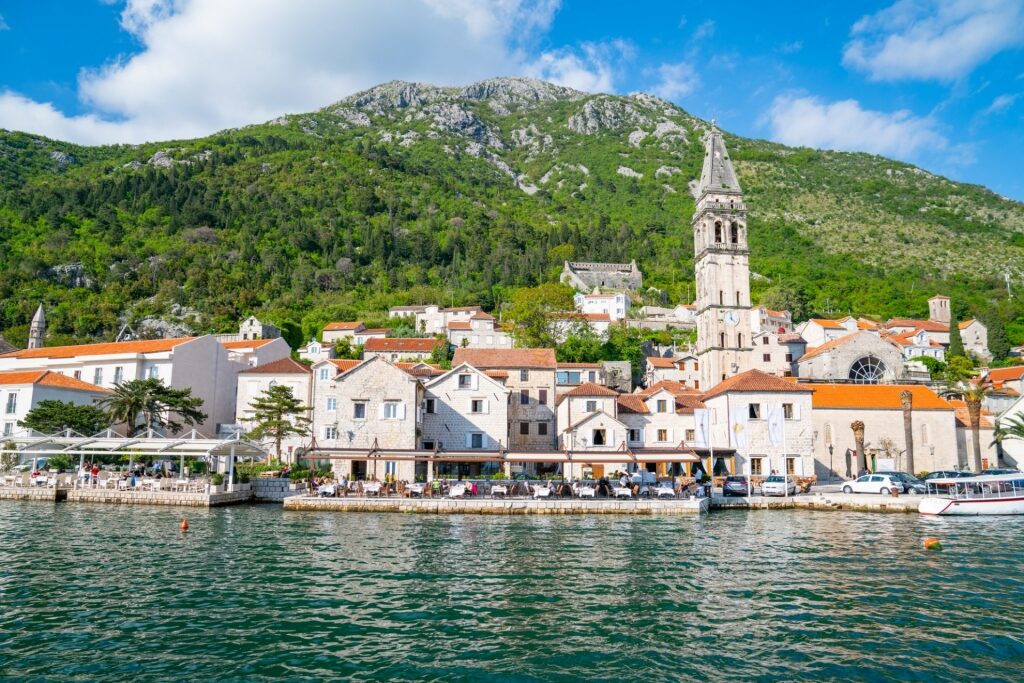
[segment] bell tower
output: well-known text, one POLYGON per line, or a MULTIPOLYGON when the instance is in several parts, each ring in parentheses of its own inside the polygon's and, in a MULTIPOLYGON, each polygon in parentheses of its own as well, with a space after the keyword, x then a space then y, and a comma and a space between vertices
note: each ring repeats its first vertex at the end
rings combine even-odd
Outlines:
POLYGON ((704 139, 706 150, 692 225, 694 231, 697 323, 698 335, 696 349, 700 370, 700 389, 707 391, 730 376, 743 372, 751 367, 752 343, 746 208, 743 202, 741 189, 721 133, 714 121, 704 139))
POLYGON ((46 330, 46 322, 45 315, 42 303, 40 303, 31 321, 28 340, 28 349, 41 348, 44 346, 44 342, 46 330))

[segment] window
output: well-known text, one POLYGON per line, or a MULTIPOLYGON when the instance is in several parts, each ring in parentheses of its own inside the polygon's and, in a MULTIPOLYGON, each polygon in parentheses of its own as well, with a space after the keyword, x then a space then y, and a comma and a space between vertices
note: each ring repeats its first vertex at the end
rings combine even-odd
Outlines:
POLYGON ((159 374, 159 369, 155 366, 151 366, 148 370, 148 378, 158 378, 159 374))
POLYGON ((695 441, 695 430, 691 429, 687 429, 685 432, 685 441, 690 442, 695 441))
POLYGON ((81 370, 77 370, 73 371, 73 378, 79 380, 81 379, 81 370))
POLYGON ((763 339, 763 345, 767 345, 769 344, 769 340, 767 336, 766 335, 763 339))
POLYGON ((537 434, 541 436, 547 435, 548 431, 548 422, 539 422, 537 425, 537 434))
POLYGON ((326 426, 324 429, 324 438, 328 440, 332 440, 337 439, 338 433, 336 426, 326 426))
POLYGON ((723 331, 721 334, 720 332, 720 347, 724 348, 726 343, 725 340, 726 335, 723 331))
POLYGON ((585 404, 585 411, 591 413, 597 411, 597 400, 587 400, 585 404))
POLYGON ((668 429, 657 429, 657 441, 662 442, 666 442, 669 440, 668 433, 668 429))
POLYGON ((769 353, 764 353, 763 356, 763 362, 768 363, 772 362, 771 361, 771 354, 769 353))
POLYGON ((630 442, 641 442, 641 430, 637 429, 630 429, 628 433, 628 438, 630 442))
POLYGON ((699 364, 698 362, 694 362, 693 365, 693 369, 695 372, 699 370, 699 364))
POLYGON ((521 389, 520 394, 520 405, 529 405, 529 389, 521 389))
POLYGON ((432 440, 425 440, 421 443, 424 450, 434 450, 435 446, 435 442, 432 440))
POLYGON ((588 372, 588 381, 593 382, 597 381, 596 380, 596 372, 592 370, 588 372))
POLYGON ((700 388, 700 384, 699 380, 694 380, 693 385, 694 383, 694 389, 698 389, 700 388))
POLYGON ((355 402, 353 405, 353 419, 362 420, 366 418, 366 402, 355 402))
POLYGON ((789 420, 793 420, 795 415, 794 410, 794 405, 791 403, 784 403, 782 407, 783 407, 783 413, 784 419, 789 420))
POLYGON ((750 463, 751 467, 751 475, 755 476, 759 476, 763 474, 763 458, 759 457, 752 458, 750 463))
POLYGON ((123 367, 117 366, 114 371, 114 384, 121 384, 123 380, 123 367))
POLYGON ((739 226, 735 221, 731 222, 730 229, 730 241, 734 244, 738 244, 739 240, 739 226))
POLYGON ((98 385, 102 385, 103 379, 103 368, 94 368, 93 384, 98 385))
POLYGON ((605 430, 601 429, 596 429, 592 431, 592 441, 593 445, 597 446, 601 446, 606 445, 606 434, 605 430))
POLYGON ((738 333, 737 338, 737 346, 740 348, 744 347, 743 346, 743 335, 738 333))
POLYGON ((715 243, 720 243, 723 241, 722 226, 721 222, 716 221, 714 225, 715 243))
POLYGON ((829 445, 833 444, 833 429, 831 423, 826 423, 824 430, 824 436, 825 444, 829 445))
POLYGON ((399 409, 400 405, 398 402, 391 401, 383 403, 383 419, 399 419, 400 410, 399 409))
POLYGON ((524 381, 524 382, 529 380, 529 371, 525 369, 521 369, 520 372, 520 381, 524 381))
POLYGON ((921 439, 923 445, 930 445, 930 435, 929 428, 927 424, 921 424, 921 439))
POLYGON ((748 419, 761 419, 761 409, 760 404, 756 403, 752 403, 748 405, 748 419))
POLYGON ((786 457, 786 473, 790 475, 796 474, 796 457, 786 457))
POLYGON ((327 380, 329 377, 329 371, 327 367, 319 369, 319 380, 327 380))
POLYGON ((580 384, 581 376, 579 372, 573 371, 559 371, 557 374, 557 383, 564 385, 575 385, 580 384))
POLYGON ((878 359, 870 355, 861 358, 854 362, 849 371, 849 378, 857 383, 871 384, 875 384, 881 381, 884 377, 886 370, 886 366, 878 359))
POLYGON ((538 392, 538 403, 541 405, 547 405, 547 389, 540 389, 538 392))
POLYGON ((14 422, 5 422, 3 430, 3 434, 5 437, 13 435, 14 422))
POLYGON ((434 398, 429 398, 424 400, 424 409, 425 413, 430 414, 434 414, 436 410, 436 402, 434 398))
POLYGON ((471 401, 471 412, 475 414, 487 413, 486 406, 486 401, 482 399, 475 399, 471 401))
POLYGON ((741 292, 737 290, 735 293, 736 297, 736 303, 737 307, 742 305, 741 296, 741 292))
POLYGON ((793 355, 792 353, 788 353, 786 354, 785 355, 785 362, 792 363, 793 361, 793 355))
POLYGON ((470 447, 474 449, 480 449, 484 447, 483 440, 485 436, 481 433, 471 433, 470 436, 470 447))
POLYGON ((724 291, 720 290, 719 295, 719 301, 720 305, 724 305, 724 291))
POLYGON ((332 397, 326 399, 326 408, 328 412, 333 412, 337 410, 337 399, 332 397))
POLYGON ((458 387, 461 389, 468 389, 472 388, 472 376, 469 374, 460 374, 458 378, 458 387))
POLYGON ((520 422, 519 431, 520 435, 529 435, 530 432, 529 427, 529 422, 520 422))
POLYGON ((17 409, 17 393, 11 392, 13 393, 8 393, 5 411, 6 414, 14 414, 17 409))
POLYGON ((660 413, 664 413, 668 412, 667 400, 663 399, 659 399, 656 403, 656 412, 660 413))

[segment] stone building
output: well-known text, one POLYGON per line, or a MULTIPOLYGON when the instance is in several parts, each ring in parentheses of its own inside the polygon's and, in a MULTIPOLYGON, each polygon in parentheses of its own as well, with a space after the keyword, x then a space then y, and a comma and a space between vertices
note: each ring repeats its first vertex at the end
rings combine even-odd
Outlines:
POLYGON ((669 358, 656 356, 646 358, 644 370, 644 382, 645 386, 651 386, 663 380, 671 380, 680 382, 690 389, 700 390, 700 379, 699 360, 695 354, 684 353, 675 357, 669 358))
POLYGON ((896 381, 903 376, 903 356, 901 350, 889 341, 882 339, 871 332, 861 331, 834 339, 820 346, 809 349, 797 362, 799 377, 803 379, 834 380, 845 380, 865 384, 896 381))
POLYGON ((573 262, 568 261, 564 262, 563 270, 559 278, 561 282, 581 292, 591 292, 595 287, 629 291, 637 291, 642 289, 643 283, 642 273, 634 260, 627 264, 621 263, 573 262))
POLYGON ((467 364, 480 370, 507 372, 506 386, 511 392, 508 414, 509 426, 509 450, 551 450, 556 447, 557 439, 554 409, 557 364, 554 349, 475 349, 459 348, 455 352, 452 362, 453 366, 467 364))
POLYGON ((777 332, 768 331, 755 333, 753 341, 753 367, 767 373, 783 377, 798 376, 798 360, 805 355, 807 343, 799 334, 790 332, 777 332))
MULTIPOLYGON (((312 371, 309 367, 290 358, 281 359, 239 372, 237 387, 236 412, 236 423, 247 432, 255 427, 254 412, 251 405, 253 401, 274 386, 285 386, 291 389, 292 395, 304 405, 311 408, 304 416, 308 419, 312 419, 312 371)), ((295 464, 294 451, 309 443, 312 434, 302 435, 292 435, 282 441, 282 462, 295 464)), ((273 451, 273 444, 269 444, 269 450, 273 451)))
POLYGON ((507 447, 509 423, 508 416, 510 391, 501 380, 464 363, 425 383, 421 411, 422 420, 420 446, 423 450, 495 450, 507 447))
POLYGON ((350 322, 332 322, 327 324, 322 331, 321 339, 326 344, 332 344, 343 339, 348 339, 352 345, 364 345, 368 339, 374 338, 383 339, 391 332, 391 328, 368 328, 360 321, 352 321, 350 322))
POLYGON ((480 348, 510 348, 514 345, 511 330, 497 323, 495 317, 487 313, 477 312, 467 320, 450 320, 447 325, 447 332, 449 343, 455 347, 480 348))
POLYGON ((363 358, 368 359, 379 356, 393 362, 405 360, 430 360, 437 344, 444 344, 448 342, 430 337, 424 338, 371 338, 366 340, 363 349, 363 358))
POLYGON ((245 341, 281 338, 282 334, 280 328, 269 323, 264 323, 254 316, 250 316, 239 324, 239 333, 220 334, 216 335, 218 340, 222 342, 245 341))
POLYGON ((392 307, 389 311, 389 317, 413 317, 416 331, 422 334, 432 335, 439 334, 446 334, 449 324, 453 322, 469 322, 476 314, 483 313, 482 306, 444 307, 433 304, 421 306, 406 306, 392 307))

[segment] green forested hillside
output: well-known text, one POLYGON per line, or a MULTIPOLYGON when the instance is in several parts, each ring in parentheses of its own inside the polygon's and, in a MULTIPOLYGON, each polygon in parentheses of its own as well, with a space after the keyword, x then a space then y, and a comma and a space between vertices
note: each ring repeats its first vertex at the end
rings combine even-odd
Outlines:
MULTIPOLYGON (((700 174, 704 122, 653 96, 591 96, 537 81, 498 78, 461 89, 392 82, 319 110, 194 140, 88 148, 14 132, 0 132, 0 334, 21 344, 38 301, 46 302, 52 342, 112 337, 123 323, 154 317, 178 322, 197 332, 228 330, 251 311, 307 336, 327 320, 367 316, 392 304, 437 301, 501 307, 513 288, 553 280, 565 259, 637 261, 651 284, 672 301, 692 299, 691 184, 700 174)), ((793 305, 800 314, 925 315, 927 297, 938 291, 951 295, 960 314, 1002 316, 1016 344, 1024 341, 1024 307, 1007 298, 1002 272, 1024 277, 1024 205, 878 156, 797 149, 731 136, 727 139, 749 204, 754 298, 793 305)))

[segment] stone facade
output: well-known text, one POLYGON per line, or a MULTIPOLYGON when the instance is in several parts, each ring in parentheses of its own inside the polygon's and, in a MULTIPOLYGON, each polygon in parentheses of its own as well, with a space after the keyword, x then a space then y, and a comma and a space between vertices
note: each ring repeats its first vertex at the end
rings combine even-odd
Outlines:
POLYGON ((441 449, 456 450, 471 449, 494 450, 509 445, 508 428, 509 391, 501 382, 466 364, 463 364, 426 383, 421 407, 422 423, 419 447, 425 450, 441 449))
MULTIPOLYGON (((291 389, 292 395, 304 405, 312 408, 312 372, 307 366, 288 358, 241 372, 238 377, 236 407, 236 421, 244 430, 249 431, 255 426, 251 405, 254 400, 269 390, 271 386, 285 386, 291 389)), ((294 435, 282 440, 282 461, 295 465, 294 453, 296 448, 303 447, 309 443, 310 436, 294 435)), ((275 446, 271 441, 263 444, 272 452, 275 446)), ((312 409, 304 417, 312 418, 312 409)))
POLYGON ((891 382, 900 379, 903 375, 903 356, 901 350, 891 343, 867 331, 844 336, 809 351, 800 358, 797 363, 799 377, 825 380, 849 380, 858 374, 857 367, 865 367, 873 357, 880 365, 879 376, 876 381, 891 382))
POLYGON ((596 287, 630 291, 637 291, 643 288, 643 276, 635 261, 626 264, 618 263, 571 262, 565 261, 559 281, 581 292, 590 292, 596 287))

